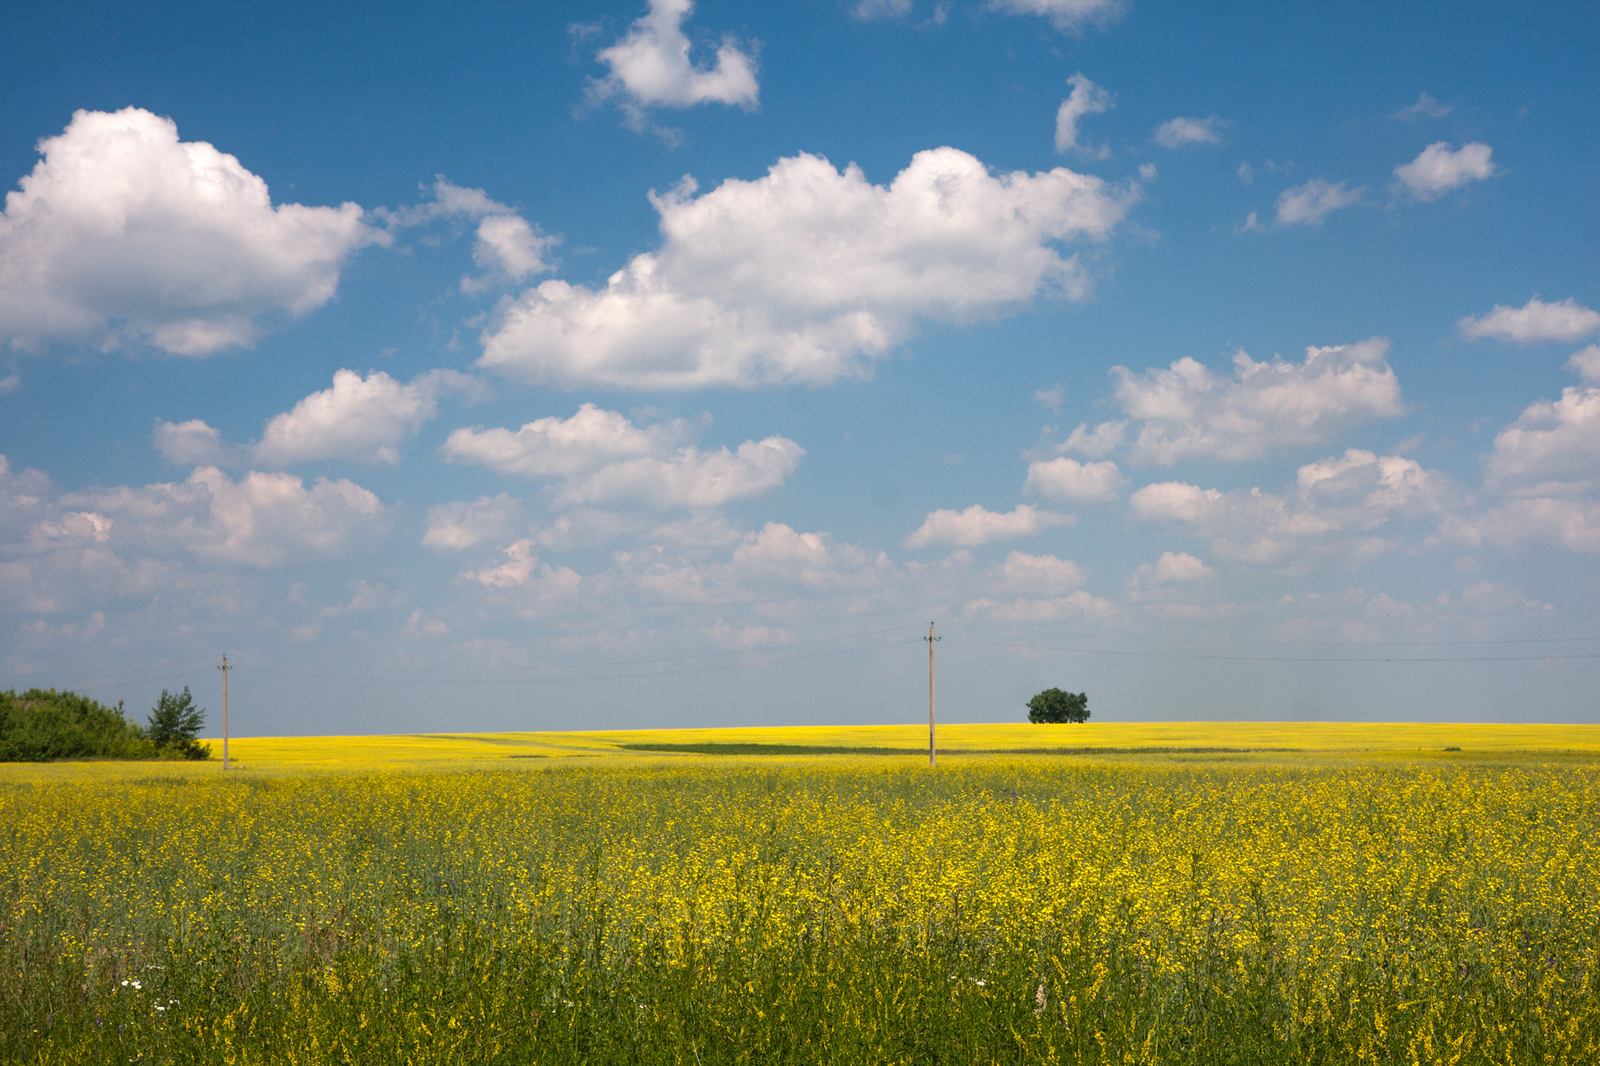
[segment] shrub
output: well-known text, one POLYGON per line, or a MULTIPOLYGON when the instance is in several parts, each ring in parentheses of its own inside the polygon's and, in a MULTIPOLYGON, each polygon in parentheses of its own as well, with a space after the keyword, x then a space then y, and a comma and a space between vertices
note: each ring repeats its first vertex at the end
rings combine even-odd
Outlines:
POLYGON ((1086 693, 1070 693, 1057 688, 1049 688, 1035 695, 1028 703, 1030 723, 1081 723, 1090 719, 1086 693))
POLYGON ((124 718, 121 702, 114 709, 74 692, 35 688, 18 695, 14 690, 0 691, 0 761, 43 761, 85 758, 148 758, 155 754, 155 748, 143 735, 138 726, 124 718))

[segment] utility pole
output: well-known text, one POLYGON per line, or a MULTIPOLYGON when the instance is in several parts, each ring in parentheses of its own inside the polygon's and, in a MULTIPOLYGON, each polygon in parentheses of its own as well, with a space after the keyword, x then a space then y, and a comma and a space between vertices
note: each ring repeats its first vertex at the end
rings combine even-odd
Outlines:
POLYGON ((929 647, 929 752, 930 768, 936 767, 935 701, 934 644, 941 638, 934 635, 934 623, 930 621, 929 635, 925 638, 929 647))
POLYGON ((222 769, 226 772, 229 768, 229 755, 228 751, 229 725, 228 673, 231 668, 228 663, 226 653, 222 657, 222 664, 217 668, 222 671, 224 692, 224 730, 222 756, 222 769))

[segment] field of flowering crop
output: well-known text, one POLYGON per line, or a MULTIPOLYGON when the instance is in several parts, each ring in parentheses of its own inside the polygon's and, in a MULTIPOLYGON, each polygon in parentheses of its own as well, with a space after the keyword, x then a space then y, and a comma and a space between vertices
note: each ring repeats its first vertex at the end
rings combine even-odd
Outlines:
POLYGON ((1114 1063, 1600 1063, 1600 759, 1592 753, 1447 755, 1436 753, 1056 755, 952 755, 936 769, 903 756, 521 758, 436 767, 217 772, 217 765, 128 771, 101 763, 0 777, 0 1060, 58 1063, 1114 1063))

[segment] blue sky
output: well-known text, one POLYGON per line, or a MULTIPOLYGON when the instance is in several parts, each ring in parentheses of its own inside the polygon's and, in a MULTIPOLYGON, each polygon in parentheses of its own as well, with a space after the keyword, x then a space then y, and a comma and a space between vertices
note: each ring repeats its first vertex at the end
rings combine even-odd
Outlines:
POLYGON ((218 710, 217 656, 230 654, 238 734, 918 721, 926 702, 922 632, 938 623, 942 718, 1013 721, 1040 687, 1088 691, 1096 718, 1595 720, 1600 665, 1600 217, 1596 197, 1600 19, 1593 5, 1191 5, 1083 0, 738 4, 641 2, 579 5, 40 5, 12 11, 0 50, 0 456, 0 685, 73 687, 138 708, 184 683, 218 710))

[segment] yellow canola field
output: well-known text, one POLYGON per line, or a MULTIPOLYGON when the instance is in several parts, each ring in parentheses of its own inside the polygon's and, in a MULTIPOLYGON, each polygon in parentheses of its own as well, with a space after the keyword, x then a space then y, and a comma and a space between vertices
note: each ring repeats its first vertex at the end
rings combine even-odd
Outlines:
MULTIPOLYGON (((294 772, 281 744, 280 772, 223 774, 167 764, 168 776, 116 779, 80 766, 78 780, 0 783, 0 1060, 33 1062, 460 1063, 1386 1062, 1591 1064, 1600 1058, 1600 760, 1357 759, 1314 765, 1009 756, 952 757, 936 774, 912 759, 861 756, 770 759, 640 756, 479 761, 470 768, 294 772)), ((385 759, 491 750, 494 738, 372 738, 385 759)), ((1275 738, 1268 728, 1164 727, 1144 739, 1275 738)), ((639 740, 631 734, 555 734, 578 753, 639 740)), ((1030 731, 968 726, 974 745, 1030 731)))
MULTIPOLYGON (((1257 722, 1156 722, 1087 724, 1067 726, 1020 723, 942 725, 937 729, 938 750, 953 755, 964 752, 1180 752, 1197 754, 1231 752, 1328 753, 1444 753, 1449 747, 1472 753, 1543 752, 1600 753, 1600 726, 1577 724, 1441 724, 1257 722)), ((511 759, 671 756, 693 758, 700 747, 719 754, 784 754, 776 751, 737 751, 742 747, 856 751, 900 749, 910 754, 927 751, 926 725, 877 725, 873 726, 819 726, 322 737, 242 738, 230 742, 230 755, 242 765, 264 769, 334 769, 423 767, 511 759)), ((221 756, 219 740, 213 742, 213 755, 221 756)))
MULTIPOLYGON (((927 726, 917 725, 767 727, 689 729, 231 738, 230 758, 239 769, 273 772, 472 768, 509 760, 527 769, 545 760, 569 758, 691 759, 706 755, 782 755, 787 747, 797 755, 842 754, 902 751, 908 756, 927 752, 927 726)), ((1433 757, 1459 748, 1463 757, 1517 753, 1600 754, 1600 725, 1574 724, 1215 722, 1090 723, 1069 726, 1017 723, 940 725, 938 731, 939 751, 956 758, 963 753, 1021 753, 1193 755, 1248 753, 1283 756, 1354 755, 1377 757, 1433 757)), ((0 781, 65 781, 87 774, 101 778, 186 776, 214 772, 221 755, 221 738, 211 738, 213 761, 200 765, 168 763, 0 764, 0 781)))

